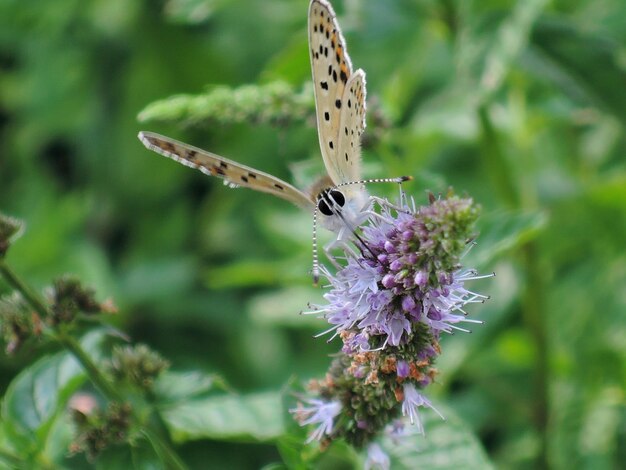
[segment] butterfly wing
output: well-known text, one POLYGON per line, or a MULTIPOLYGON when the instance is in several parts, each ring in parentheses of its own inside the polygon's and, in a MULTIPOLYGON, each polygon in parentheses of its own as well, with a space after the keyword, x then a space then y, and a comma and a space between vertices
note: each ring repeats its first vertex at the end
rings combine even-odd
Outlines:
MULTIPOLYGON (((350 146, 342 143, 346 136, 340 132, 341 118, 347 113, 345 100, 350 97, 348 83, 353 75, 351 61, 346 49, 345 41, 338 25, 333 8, 326 0, 312 0, 309 7, 308 25, 310 52, 316 107, 318 131, 322 156, 327 172, 334 184, 338 184, 352 180, 353 173, 349 170, 350 166, 345 164, 345 155, 339 153, 339 148, 350 146)), ((349 156, 349 160, 353 162, 352 168, 358 167, 358 153, 349 156)))
POLYGON ((138 136, 141 142, 149 149, 189 167, 197 169, 206 174, 221 178, 230 185, 244 187, 271 194, 291 202, 303 208, 310 209, 314 207, 313 201, 300 190, 278 178, 206 151, 161 135, 149 132, 140 132, 138 136))
POLYGON ((359 69, 348 78, 342 99, 343 104, 339 119, 338 151, 336 164, 342 177, 342 182, 354 182, 362 179, 361 172, 361 136, 366 126, 365 118, 366 110, 366 95, 365 74, 363 70, 359 69))

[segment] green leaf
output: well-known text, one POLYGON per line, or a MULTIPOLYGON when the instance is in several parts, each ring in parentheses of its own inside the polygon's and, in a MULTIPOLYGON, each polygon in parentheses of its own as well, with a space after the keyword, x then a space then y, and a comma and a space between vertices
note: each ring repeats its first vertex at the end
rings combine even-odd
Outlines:
POLYGON ((548 219, 546 212, 538 211, 513 212, 509 211, 498 211, 484 215, 478 222, 480 233, 477 239, 478 246, 471 251, 470 261, 464 260, 464 264, 485 267, 500 255, 522 245, 535 238, 546 226, 548 219))
POLYGON ((119 445, 110 447, 97 457, 95 468, 103 470, 116 469, 151 470, 164 470, 166 467, 160 460, 150 445, 146 440, 139 440, 131 446, 127 445, 119 445))
POLYGON ((188 399, 202 395, 213 390, 217 387, 223 388, 223 380, 218 376, 208 375, 195 371, 184 372, 166 371, 160 374, 154 385, 154 393, 157 397, 159 403, 177 402, 184 399, 188 399))
MULTIPOLYGON (((391 467, 395 470, 422 468, 432 470, 458 469, 471 470, 487 470, 493 467, 480 443, 465 423, 449 409, 437 403, 436 408, 446 417, 445 421, 440 419, 432 410, 425 410, 421 412, 422 421, 425 429, 425 436, 418 434, 410 434, 400 438, 396 444, 388 437, 383 438, 381 444, 384 450, 391 457, 391 467)), ((405 430, 409 432, 415 429, 407 423, 405 430)))
POLYGON ((286 470, 290 467, 285 466, 284 464, 276 463, 271 463, 269 464, 264 466, 261 470, 286 470))
POLYGON ((626 90, 623 86, 626 80, 626 70, 619 64, 618 55, 624 46, 616 41, 611 41, 600 35, 583 32, 570 23, 560 20, 552 20, 539 22, 533 34, 533 44, 539 53, 531 58, 532 62, 527 65, 533 66, 532 70, 539 73, 556 82, 557 86, 576 100, 582 99, 590 101, 612 113, 626 125, 626 90))
MULTIPOLYGON (((2 406, 2 417, 13 433, 33 443, 45 440, 47 428, 55 414, 63 407, 70 396, 85 381, 85 373, 75 358, 68 353, 62 352, 42 359, 20 373, 10 385, 5 396, 2 406)), ((81 342, 87 352, 93 354, 99 349, 100 345, 106 334, 105 330, 98 330, 88 333, 81 342)))
POLYGON ((523 0, 517 2, 509 17, 500 28, 487 55, 484 70, 480 80, 481 90, 486 98, 490 96, 500 88, 508 72, 519 56, 526 48, 532 28, 549 0, 523 0))
POLYGON ((162 416, 175 441, 180 442, 201 439, 209 439, 254 442, 264 442, 276 440, 283 432, 281 401, 280 394, 272 392, 238 396, 234 395, 227 395, 189 401, 169 407, 162 407, 162 416))
POLYGON ((47 434, 42 453, 45 459, 51 462, 61 463, 68 457, 70 445, 74 439, 75 428, 69 413, 58 413, 53 420, 50 426, 50 430, 47 434))
POLYGON ((166 15, 173 21, 178 23, 199 24, 207 22, 211 17, 216 9, 219 5, 219 0, 169 0, 166 4, 165 11, 166 15))
POLYGON ((324 292, 318 287, 291 286, 278 290, 260 294, 252 298, 249 304, 250 318, 255 322, 262 325, 275 325, 322 330, 326 325, 325 321, 314 315, 298 315, 301 311, 306 310, 309 302, 314 303, 323 302, 322 296, 324 292))

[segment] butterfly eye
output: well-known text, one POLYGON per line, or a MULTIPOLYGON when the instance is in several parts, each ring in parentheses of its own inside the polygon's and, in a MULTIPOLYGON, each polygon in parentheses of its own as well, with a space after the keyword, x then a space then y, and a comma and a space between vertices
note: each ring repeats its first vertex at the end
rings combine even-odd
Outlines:
POLYGON ((318 194, 318 208, 321 213, 327 216, 331 216, 337 212, 337 207, 342 208, 345 204, 345 197, 341 191, 334 189, 327 189, 318 194))

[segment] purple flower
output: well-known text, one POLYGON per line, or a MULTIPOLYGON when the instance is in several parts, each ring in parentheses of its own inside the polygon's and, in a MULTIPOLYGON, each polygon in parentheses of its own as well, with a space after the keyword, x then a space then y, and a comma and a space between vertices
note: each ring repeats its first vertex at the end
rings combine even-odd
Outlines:
POLYGON ((397 376, 401 378, 405 378, 409 376, 410 371, 410 367, 407 361, 402 360, 398 360, 397 363, 396 367, 397 371, 397 376))
POLYGON ((320 440, 325 435, 331 435, 333 428, 333 420, 341 412, 341 404, 337 401, 326 401, 318 399, 305 399, 304 401, 311 406, 305 407, 299 404, 297 408, 290 410, 295 416, 300 425, 318 424, 307 440, 308 443, 314 440, 320 440))
POLYGON ((424 430, 419 414, 419 407, 434 407, 421 391, 437 377, 434 362, 441 351, 439 340, 441 333, 455 330, 468 331, 458 325, 462 322, 481 323, 467 319, 466 304, 484 302, 487 297, 469 290, 465 283, 480 278, 474 270, 460 269, 460 262, 469 240, 473 237, 472 226, 477 216, 477 209, 471 200, 452 196, 442 199, 431 198, 429 205, 417 208, 414 201, 401 192, 400 200, 395 203, 373 197, 366 213, 367 219, 361 226, 345 228, 335 247, 343 252, 332 258, 336 273, 321 265, 318 270, 328 280, 329 289, 324 295, 325 303, 311 306, 310 313, 326 319, 331 326, 325 332, 341 338, 343 344, 340 352, 336 354, 325 378, 311 382, 310 391, 319 399, 312 399, 294 411, 300 424, 315 424, 315 428, 309 439, 343 439, 360 447, 369 444, 366 468, 389 468, 389 459, 372 440, 402 413, 422 435, 424 430))
POLYGON ((418 408, 421 406, 426 406, 432 409, 443 419, 445 419, 433 406, 431 402, 416 390, 415 385, 408 383, 403 386, 404 398, 402 405, 402 414, 408 417, 411 423, 417 427, 417 432, 424 435, 424 429, 419 415, 418 408))
MULTIPOLYGON (((346 260, 335 275, 322 266, 320 270, 329 280, 332 289, 324 296, 329 304, 316 306, 312 313, 322 314, 332 326, 327 332, 335 331, 335 335, 350 330, 365 333, 361 338, 369 338, 371 347, 360 344, 360 351, 399 346, 410 341, 416 329, 414 325, 420 322, 426 324, 437 339, 442 331, 449 333, 453 330, 469 331, 456 325, 461 322, 479 322, 467 319, 463 307, 469 303, 485 301, 486 297, 467 290, 463 283, 480 277, 472 270, 459 271, 458 260, 471 234, 470 228, 477 214, 470 200, 452 197, 446 200, 434 201, 431 205, 417 209, 414 202, 401 195, 400 204, 395 205, 383 200, 375 200, 380 212, 372 215, 352 241, 359 250, 345 249, 345 258, 335 258, 336 265, 342 259, 346 260)), ((356 351, 353 339, 346 350, 356 351)))
POLYGON ((371 443, 367 449, 367 456, 366 460, 364 464, 364 470, 390 470, 390 460, 388 456, 377 443, 371 443))
POLYGON ((396 312, 386 318, 388 320, 381 324, 383 330, 388 336, 386 341, 393 346, 398 346, 405 331, 408 335, 411 331, 411 324, 404 313, 400 312, 396 312))

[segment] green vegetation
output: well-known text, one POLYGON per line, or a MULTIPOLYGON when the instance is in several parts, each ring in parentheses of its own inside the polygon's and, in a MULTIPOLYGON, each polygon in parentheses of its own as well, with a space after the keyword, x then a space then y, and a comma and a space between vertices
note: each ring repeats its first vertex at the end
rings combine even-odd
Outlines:
MULTIPOLYGON (((98 468, 301 468, 307 463, 319 468, 350 468, 363 458, 338 443, 320 457, 314 446, 303 447, 306 434, 286 413, 298 385, 324 374, 339 343, 311 336, 327 328, 325 321, 297 315, 310 302, 320 302, 324 290, 310 286, 312 217, 284 201, 234 188, 147 151, 136 137, 139 130, 156 131, 305 186, 323 169, 316 135, 306 29, 307 1, 173 0, 155 3, 114 0, 0 1, 0 212, 25 222, 18 240, 14 221, 0 222, 0 311, 4 354, 0 355, 0 468, 93 468, 88 456, 102 440, 119 442, 96 457, 98 468), (128 364, 140 364, 140 372, 123 373, 128 364), (107 404, 122 397, 133 406, 107 404), (14 237, 4 257, 5 237, 14 237), (111 375, 123 385, 111 386, 111 375)), ((468 306, 470 316, 486 322, 471 333, 442 337, 438 380, 427 393, 447 420, 423 410, 426 437, 392 453, 392 468, 619 468, 626 458, 626 140, 626 3, 621 0, 360 1, 334 1, 354 65, 367 72, 368 124, 363 145, 366 177, 414 176, 402 186, 421 204, 428 204, 428 193, 468 195, 481 205, 477 244, 462 262, 498 276, 471 285, 492 298, 483 306, 468 306)), ((393 196, 396 186, 371 185, 372 194, 393 196)))

